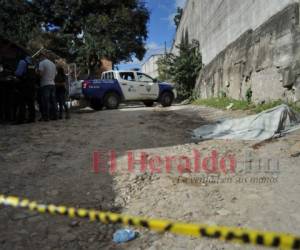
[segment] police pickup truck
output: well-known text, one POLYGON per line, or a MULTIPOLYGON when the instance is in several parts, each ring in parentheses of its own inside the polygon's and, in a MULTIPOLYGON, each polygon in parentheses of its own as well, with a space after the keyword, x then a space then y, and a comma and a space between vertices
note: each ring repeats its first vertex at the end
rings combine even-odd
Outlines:
POLYGON ((100 110, 104 107, 108 109, 117 109, 120 103, 120 102, 135 101, 142 101, 145 105, 149 107, 153 106, 154 102, 159 102, 164 107, 170 106, 176 96, 176 92, 174 88, 170 83, 160 82, 143 73, 135 71, 107 71, 102 73, 101 79, 93 80, 85 80, 82 84, 82 93, 85 99, 89 101, 91 107, 95 110, 100 110))

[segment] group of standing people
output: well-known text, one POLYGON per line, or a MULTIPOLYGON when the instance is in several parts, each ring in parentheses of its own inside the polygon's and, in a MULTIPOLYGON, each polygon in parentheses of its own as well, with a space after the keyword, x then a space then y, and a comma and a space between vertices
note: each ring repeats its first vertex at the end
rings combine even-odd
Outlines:
POLYGON ((66 101, 66 85, 67 79, 63 68, 61 65, 57 65, 49 59, 46 53, 42 52, 39 58, 39 62, 36 66, 30 57, 27 57, 19 62, 15 74, 18 79, 17 88, 18 94, 16 112, 16 123, 19 124, 27 122, 28 123, 35 122, 36 120, 35 101, 37 100, 38 105, 41 116, 39 121, 45 121, 61 119, 63 118, 63 113, 65 110, 65 118, 69 120, 69 110, 66 101))

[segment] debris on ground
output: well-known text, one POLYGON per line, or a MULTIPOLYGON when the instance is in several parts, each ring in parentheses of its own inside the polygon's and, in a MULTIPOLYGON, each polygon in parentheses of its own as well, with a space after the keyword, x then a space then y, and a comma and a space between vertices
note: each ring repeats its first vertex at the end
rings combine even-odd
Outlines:
POLYGON ((130 229, 120 229, 115 232, 113 236, 113 241, 118 244, 127 242, 133 240, 138 237, 139 233, 130 229))
POLYGON ((191 103, 191 100, 189 99, 187 99, 183 101, 179 104, 182 105, 187 105, 191 103))
POLYGON ((226 108, 228 110, 232 109, 232 108, 234 105, 234 103, 230 103, 226 108))
POLYGON ((300 156, 300 152, 298 152, 291 154, 291 157, 299 157, 300 156))
MULTIPOLYGON (((300 130, 294 132, 265 144, 256 150, 252 148, 254 142, 235 140, 215 140, 194 142, 186 131, 195 129, 201 125, 213 124, 222 119, 231 119, 244 117, 246 112, 217 110, 209 107, 191 105, 148 108, 142 107, 125 107, 118 110, 73 112, 72 119, 67 122, 59 120, 49 123, 26 124, 19 127, 3 126, 0 130, 0 154, 6 161, 1 161, 0 180, 0 189, 3 193, 23 196, 51 204, 64 204, 78 208, 82 207, 152 218, 167 218, 171 220, 254 228, 295 233, 300 231, 299 200, 300 187, 299 182, 300 171, 299 164, 300 157, 294 158, 289 156, 300 151, 300 130), (112 174, 105 172, 95 173, 92 169, 92 155, 95 150, 102 152, 108 159, 107 167, 110 168, 109 151, 115 149, 117 160, 116 171, 112 174), (212 150, 217 150, 217 166, 219 170, 225 155, 234 155, 237 164, 235 173, 206 174, 203 166, 212 167, 212 150), (199 161, 200 173, 178 173, 178 164, 190 163, 192 170, 195 169, 195 150, 201 154, 199 161), (150 159, 163 159, 161 166, 162 173, 151 174, 150 159), (128 151, 132 152, 136 162, 133 172, 128 172, 128 151), (141 171, 141 152, 146 153, 147 165, 145 172, 141 171), (170 173, 166 171, 166 157, 173 158, 170 173)), ((17 212, 9 208, 0 208, 0 249, 87 249, 91 250, 110 249, 152 250, 157 249, 189 249, 260 250, 260 247, 234 245, 200 238, 182 237, 168 233, 162 234, 139 228, 140 236, 129 242, 122 244, 113 243, 113 234, 119 229, 130 227, 113 224, 90 223, 90 221, 45 215, 30 216, 24 211, 17 212)), ((155 160, 155 168, 159 162, 155 160)))

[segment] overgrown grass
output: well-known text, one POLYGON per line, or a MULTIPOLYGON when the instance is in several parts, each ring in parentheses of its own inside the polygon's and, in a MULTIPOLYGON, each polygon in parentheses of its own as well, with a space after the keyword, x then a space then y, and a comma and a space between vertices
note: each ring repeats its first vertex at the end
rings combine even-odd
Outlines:
MULTIPOLYGON (((259 113, 265 110, 275 107, 284 103, 285 103, 284 101, 280 100, 278 100, 262 104, 258 104, 256 105, 253 103, 248 103, 247 101, 243 100, 236 100, 231 98, 225 97, 220 98, 198 99, 197 99, 192 102, 193 104, 198 105, 202 105, 221 109, 225 109, 232 103, 233 105, 231 109, 234 110, 247 110, 255 113, 259 113)), ((300 112, 300 107, 296 106, 296 104, 294 103, 286 103, 289 106, 296 112, 300 112)))
POLYGON ((288 105, 295 111, 299 113, 300 113, 300 107, 298 103, 298 105, 295 103, 289 103, 288 105))
POLYGON ((232 98, 223 97, 221 98, 217 98, 201 99, 197 99, 193 101, 193 104, 197 105, 201 105, 218 108, 220 109, 224 109, 232 103, 233 103, 232 109, 235 110, 247 110, 249 109, 249 105, 247 101, 231 99, 232 98))
POLYGON ((255 108, 254 106, 253 110, 255 113, 259 113, 265 110, 270 109, 279 105, 283 104, 284 102, 281 100, 274 100, 276 101, 269 102, 262 104, 255 105, 255 108))

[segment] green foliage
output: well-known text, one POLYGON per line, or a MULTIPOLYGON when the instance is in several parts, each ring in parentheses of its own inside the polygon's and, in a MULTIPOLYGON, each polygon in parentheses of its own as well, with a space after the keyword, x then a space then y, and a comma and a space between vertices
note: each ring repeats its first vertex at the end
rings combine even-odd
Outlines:
POLYGON ((232 102, 233 104, 232 109, 235 110, 246 110, 250 108, 250 107, 247 101, 241 100, 237 100, 226 97, 221 97, 223 98, 216 98, 202 99, 198 99, 193 102, 193 104, 197 105, 201 105, 218 108, 221 109, 226 109, 232 102))
POLYGON ((14 0, 0 0, 0 35, 5 38, 7 38, 21 45, 26 46, 28 41, 38 34, 39 28, 38 23, 41 21, 40 16, 34 13, 34 9, 30 1, 14 0))
POLYGON ((292 102, 287 104, 295 111, 299 113, 300 113, 300 106, 298 101, 298 103, 292 102))
POLYGON ((202 105, 221 109, 225 109, 232 103, 233 103, 232 110, 247 110, 254 113, 259 113, 265 110, 270 109, 277 106, 282 104, 286 104, 291 107, 294 111, 299 112, 300 112, 300 108, 294 103, 286 103, 282 100, 277 100, 261 104, 256 105, 247 101, 243 100, 236 100, 231 98, 225 97, 223 98, 218 98, 198 99, 193 101, 193 104, 198 105, 202 105))
POLYGON ((300 112, 300 107, 295 104, 297 103, 290 102, 286 102, 282 100, 275 100, 273 101, 267 102, 262 104, 254 105, 254 107, 252 109, 253 112, 258 113, 259 113, 265 110, 270 109, 274 107, 278 106, 282 104, 286 104, 287 105, 295 111, 298 112, 300 112))
POLYGON ((90 58, 105 56, 110 59, 115 63, 122 61, 130 61, 133 55, 141 60, 146 52, 145 46, 145 42, 147 38, 147 23, 149 19, 149 12, 142 0, 128 0, 124 1, 104 0, 103 1, 93 0, 86 1, 82 0, 1 0, 0 19, 1 20, 0 29, 1 35, 6 37, 25 46, 32 40, 39 40, 40 44, 46 44, 48 49, 54 50, 58 54, 63 56, 67 55, 69 59, 75 59, 80 62, 88 65, 90 58))
POLYGON ((175 83, 176 89, 178 93, 178 99, 187 99, 191 97, 195 86, 196 80, 202 67, 202 57, 199 51, 199 41, 193 40, 191 44, 189 41, 188 34, 187 32, 182 38, 181 44, 177 47, 179 51, 179 55, 169 54, 166 55, 158 61, 158 65, 159 77, 162 80, 169 80, 175 83))
POLYGON ((100 13, 93 14, 89 14, 84 21, 83 37, 80 41, 85 45, 80 47, 79 54, 84 55, 88 55, 102 57, 106 57, 110 59, 115 63, 122 61, 130 61, 132 56, 136 56, 141 61, 146 51, 145 46, 145 41, 147 37, 147 29, 146 25, 149 18, 149 13, 143 4, 136 0, 124 1, 110 1, 116 6, 106 7, 107 11, 103 11, 103 6, 102 1, 98 1, 94 0, 99 6, 100 13))
POLYGON ((220 91, 220 97, 222 98, 226 98, 227 95, 225 91, 220 91))
POLYGON ((248 103, 251 103, 252 99, 252 89, 250 88, 248 88, 245 94, 246 99, 248 103))
POLYGON ((253 110, 255 113, 259 113, 263 111, 277 106, 285 103, 284 101, 280 100, 276 100, 274 101, 268 102, 261 104, 256 105, 253 109, 253 110))
POLYGON ((177 12, 174 17, 174 21, 176 28, 177 30, 180 23, 183 13, 183 9, 181 7, 177 7, 177 12))
POLYGON ((158 78, 162 81, 171 81, 172 79, 173 68, 173 64, 175 57, 172 53, 168 53, 163 56, 164 57, 159 58, 157 62, 158 68, 158 72, 159 76, 158 78))

